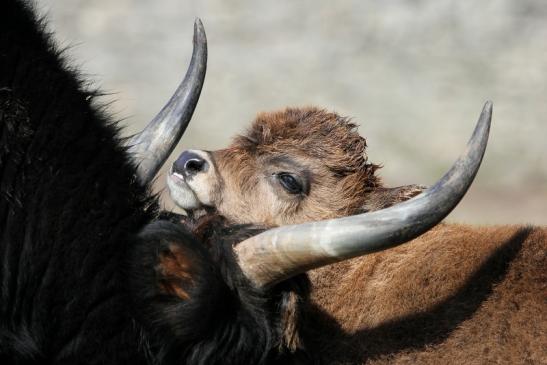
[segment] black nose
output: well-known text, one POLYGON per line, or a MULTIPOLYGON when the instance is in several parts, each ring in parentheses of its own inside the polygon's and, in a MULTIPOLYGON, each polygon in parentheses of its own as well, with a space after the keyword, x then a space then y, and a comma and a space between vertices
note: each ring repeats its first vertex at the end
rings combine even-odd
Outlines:
POLYGON ((206 160, 197 154, 191 151, 184 151, 173 164, 172 172, 182 174, 185 178, 191 177, 198 173, 207 171, 208 167, 208 164, 206 160))

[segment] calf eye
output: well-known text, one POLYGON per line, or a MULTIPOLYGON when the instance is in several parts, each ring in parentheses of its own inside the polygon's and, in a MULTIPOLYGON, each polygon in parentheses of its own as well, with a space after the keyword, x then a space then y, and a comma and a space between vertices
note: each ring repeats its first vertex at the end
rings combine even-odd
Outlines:
POLYGON ((280 183, 284 189, 288 192, 292 194, 299 194, 303 192, 302 184, 295 177, 288 173, 279 173, 277 176, 280 183))

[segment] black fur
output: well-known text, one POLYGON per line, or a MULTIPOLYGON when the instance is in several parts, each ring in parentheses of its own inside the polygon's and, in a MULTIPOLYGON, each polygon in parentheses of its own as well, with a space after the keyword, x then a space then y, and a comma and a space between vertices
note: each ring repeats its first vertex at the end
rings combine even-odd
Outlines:
POLYGON ((240 272, 232 254, 232 244, 256 231, 245 228, 213 227, 197 235, 210 244, 201 243, 180 224, 158 220, 157 201, 135 179, 135 169, 122 146, 116 125, 95 104, 96 92, 85 90, 79 75, 68 67, 28 5, 20 1, 2 0, 0 6, 0 363, 115 364, 175 363, 180 364, 255 364, 277 361, 276 352, 282 342, 279 316, 281 296, 262 293, 252 288, 240 272), (161 262, 174 249, 190 262, 189 278, 166 277, 161 262), (186 300, 162 289, 165 282, 174 282, 190 294, 186 300))
POLYGON ((31 11, 18 2, 3 0, 0 6, 0 250, 2 265, 0 276, 0 351, 3 363, 42 362, 74 363, 85 360, 92 364, 111 360, 144 362, 138 346, 127 347, 128 342, 139 343, 127 310, 129 302, 126 280, 119 267, 132 243, 132 235, 153 218, 154 204, 146 190, 136 184, 133 168, 120 145, 116 128, 105 115, 91 106, 94 94, 83 90, 77 75, 66 68, 60 56, 43 32, 43 25, 35 20, 31 11))
MULTIPOLYGON (((215 244, 209 245, 198 243, 188 235, 180 225, 163 221, 159 221, 148 226, 140 236, 139 248, 136 252, 137 257, 130 261, 136 266, 133 271, 132 283, 137 302, 145 302, 144 311, 140 313, 144 323, 153 323, 154 336, 167 339, 158 344, 162 348, 157 351, 163 358, 174 359, 187 358, 191 363, 208 364, 222 363, 229 364, 263 363, 274 341, 272 337, 273 329, 268 312, 268 304, 265 295, 248 284, 235 261, 231 245, 249 235, 240 235, 241 230, 234 231, 234 235, 221 228, 216 231, 220 237, 215 238, 215 244), (163 277, 156 261, 142 261, 141 257, 154 258, 170 251, 173 244, 184 252, 184 257, 191 262, 191 281, 185 289, 189 294, 190 299, 182 301, 158 289, 157 281, 162 281, 163 277)), ((181 281, 178 285, 185 286, 181 281)))

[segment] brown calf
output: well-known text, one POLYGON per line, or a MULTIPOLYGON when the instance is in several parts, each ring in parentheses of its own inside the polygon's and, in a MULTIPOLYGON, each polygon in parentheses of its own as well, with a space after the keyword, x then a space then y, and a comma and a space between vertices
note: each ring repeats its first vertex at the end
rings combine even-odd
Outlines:
MULTIPOLYGON (((430 364, 547 363, 547 230, 543 228, 512 226, 488 227, 442 224, 406 245, 309 271, 312 287, 309 300, 300 300, 306 318, 300 319, 298 339, 294 340, 295 346, 304 346, 324 364, 352 364, 415 363, 430 364)), ((270 226, 290 224, 338 217, 381 209, 405 200, 421 192, 424 188, 414 185, 391 189, 385 187, 375 173, 379 166, 367 162, 365 140, 356 133, 355 125, 333 113, 313 108, 306 108, 259 115, 247 133, 236 138, 228 149, 213 152, 185 151, 175 163, 168 180, 172 196, 181 207, 191 210, 212 207, 235 223, 252 223, 270 226)))

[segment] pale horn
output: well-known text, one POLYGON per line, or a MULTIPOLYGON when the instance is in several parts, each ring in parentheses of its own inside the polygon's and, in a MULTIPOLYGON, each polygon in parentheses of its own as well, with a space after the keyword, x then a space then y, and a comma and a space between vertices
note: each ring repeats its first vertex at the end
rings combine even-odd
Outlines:
POLYGON ((407 201, 385 209, 359 215, 329 220, 275 228, 250 238, 238 244, 234 249, 242 271, 256 286, 266 288, 302 272, 328 264, 393 247, 413 239, 425 232, 440 222, 460 201, 471 184, 478 170, 487 145, 491 119, 492 103, 486 102, 466 150, 443 177, 434 185, 423 193, 407 201))
POLYGON ((169 101, 145 128, 142 132, 130 138, 126 144, 131 155, 137 167, 138 180, 144 185, 152 180, 173 150, 183 134, 191 118, 198 101, 205 77, 207 58, 207 43, 206 36, 202 22, 198 17, 194 24, 193 51, 189 67, 184 78, 169 101))

